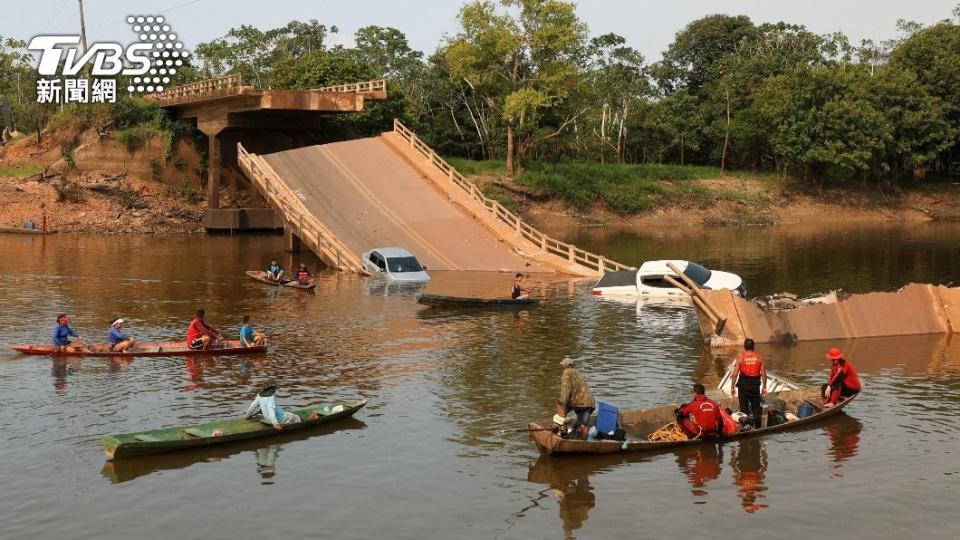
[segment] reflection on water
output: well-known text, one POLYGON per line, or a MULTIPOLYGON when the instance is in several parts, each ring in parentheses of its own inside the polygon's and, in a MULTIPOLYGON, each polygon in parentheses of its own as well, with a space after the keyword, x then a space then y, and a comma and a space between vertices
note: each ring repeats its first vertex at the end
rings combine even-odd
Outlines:
POLYGON ((762 503, 767 487, 764 483, 768 465, 767 448, 759 438, 746 438, 731 445, 731 459, 730 463, 733 476, 732 482, 738 487, 737 492, 741 500, 741 505, 744 511, 752 513, 768 507, 768 505, 762 503))
POLYGON ((676 450, 677 463, 681 470, 686 476, 692 488, 691 492, 694 496, 701 497, 705 496, 709 493, 705 488, 710 481, 715 480, 720 476, 722 469, 721 465, 722 457, 722 446, 715 444, 704 444, 692 447, 686 447, 676 450))

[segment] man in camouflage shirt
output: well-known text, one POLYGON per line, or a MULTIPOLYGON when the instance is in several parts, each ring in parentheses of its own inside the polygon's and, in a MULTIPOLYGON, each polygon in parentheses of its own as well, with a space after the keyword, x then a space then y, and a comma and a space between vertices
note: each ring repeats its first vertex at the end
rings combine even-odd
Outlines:
POLYGON ((575 369, 573 360, 565 357, 560 363, 562 371, 560 398, 557 403, 557 414, 564 416, 572 409, 576 413, 577 421, 575 428, 579 430, 581 437, 586 439, 588 434, 590 417, 595 407, 595 400, 583 376, 575 369))

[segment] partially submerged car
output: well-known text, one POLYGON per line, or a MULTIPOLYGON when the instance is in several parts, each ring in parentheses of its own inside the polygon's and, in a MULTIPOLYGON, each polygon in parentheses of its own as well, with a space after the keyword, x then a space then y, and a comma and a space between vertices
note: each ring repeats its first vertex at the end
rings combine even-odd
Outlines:
POLYGON ((388 247, 384 248, 375 248, 362 254, 362 262, 365 268, 375 275, 383 275, 391 280, 398 281, 421 282, 429 281, 430 277, 426 270, 412 253, 404 249, 395 247, 388 247))
POLYGON ((688 295, 668 282, 665 275, 679 280, 677 274, 667 266, 671 263, 702 288, 711 289, 731 289, 741 296, 746 296, 746 290, 740 276, 732 273, 708 269, 698 264, 683 260, 658 260, 644 262, 638 270, 630 270, 605 273, 594 287, 593 294, 599 296, 618 296, 676 298, 688 298, 688 295))

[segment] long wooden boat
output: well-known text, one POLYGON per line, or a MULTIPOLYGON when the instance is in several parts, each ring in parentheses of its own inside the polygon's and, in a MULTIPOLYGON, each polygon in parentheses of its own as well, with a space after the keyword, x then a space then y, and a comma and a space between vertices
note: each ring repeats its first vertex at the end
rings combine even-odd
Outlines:
POLYGON ((342 418, 349 417, 366 405, 366 399, 358 401, 318 406, 292 411, 302 419, 300 423, 284 425, 282 432, 277 432, 273 427, 258 420, 239 417, 193 425, 168 427, 142 432, 103 436, 102 440, 107 458, 113 459, 146 455, 203 447, 302 430, 330 422, 342 418), (315 410, 319 417, 311 421, 309 417, 315 410))
POLYGON ((265 271, 245 271, 246 275, 255 280, 265 284, 281 287, 289 287, 304 290, 309 290, 314 288, 317 284, 315 279, 311 278, 307 284, 301 284, 297 279, 284 279, 280 281, 275 281, 267 278, 265 271))
POLYGON ((421 293, 416 296, 417 302, 425 305, 437 307, 486 307, 490 308, 536 306, 541 300, 533 298, 516 299, 510 298, 493 298, 463 297, 421 293))
MULTIPOLYGON (((592 441, 562 438, 549 429, 550 424, 528 423, 531 438, 542 454, 548 455, 563 454, 605 454, 625 452, 641 452, 679 446, 693 445, 716 441, 716 439, 699 439, 652 442, 648 440, 649 435, 675 419, 674 412, 676 405, 667 405, 652 408, 623 411, 620 416, 620 423, 627 435, 627 440, 622 442, 608 440, 592 441)), ((839 413, 854 397, 846 398, 833 407, 822 408, 819 388, 807 388, 767 394, 766 399, 778 398, 786 403, 785 412, 795 413, 800 403, 808 403, 813 406, 815 413, 809 416, 767 428, 750 430, 723 437, 723 441, 764 435, 775 432, 790 430, 815 423, 839 413)), ((727 398, 719 401, 722 406, 737 409, 737 398, 727 398)))
POLYGON ((239 340, 226 340, 213 345, 205 350, 189 349, 184 341, 157 343, 139 343, 134 347, 124 352, 111 351, 109 344, 101 344, 89 345, 90 352, 76 352, 54 351, 53 345, 20 344, 10 345, 11 348, 24 354, 33 355, 84 357, 153 357, 176 356, 215 355, 248 354, 267 352, 267 345, 247 347, 243 347, 239 340))

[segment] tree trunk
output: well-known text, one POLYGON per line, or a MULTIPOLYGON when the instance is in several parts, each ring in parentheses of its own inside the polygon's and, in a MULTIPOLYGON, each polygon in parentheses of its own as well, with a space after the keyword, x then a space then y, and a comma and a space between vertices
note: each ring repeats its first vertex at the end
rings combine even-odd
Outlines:
POLYGON ((726 169, 725 168, 727 151, 729 142, 730 128, 730 97, 729 88, 725 88, 726 106, 726 116, 725 133, 721 160, 720 173, 722 177, 726 169))
POLYGON ((514 164, 515 146, 513 128, 512 123, 508 122, 507 127, 507 145, 506 168, 506 176, 513 179, 514 173, 514 164))
POLYGON ((681 132, 680 139, 680 165, 683 166, 684 164, 684 138, 682 133, 681 132))

